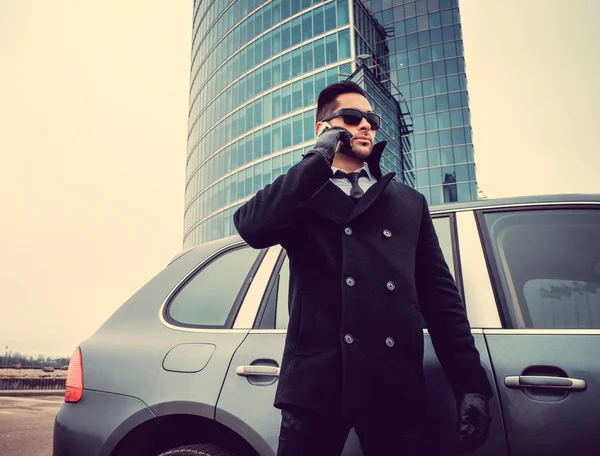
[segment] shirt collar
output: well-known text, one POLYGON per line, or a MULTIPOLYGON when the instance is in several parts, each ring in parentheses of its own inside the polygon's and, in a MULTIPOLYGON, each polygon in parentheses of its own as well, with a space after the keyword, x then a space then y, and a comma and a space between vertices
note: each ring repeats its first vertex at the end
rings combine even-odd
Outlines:
MULTIPOLYGON (((355 171, 356 172, 360 172, 361 169, 365 169, 367 173, 369 180, 373 180, 374 179, 369 168, 368 164, 365 162, 364 161, 364 165, 360 168, 355 171)), ((340 171, 346 172, 346 171, 336 167, 332 166, 331 168, 334 175, 335 174, 337 170, 342 170, 340 171)))

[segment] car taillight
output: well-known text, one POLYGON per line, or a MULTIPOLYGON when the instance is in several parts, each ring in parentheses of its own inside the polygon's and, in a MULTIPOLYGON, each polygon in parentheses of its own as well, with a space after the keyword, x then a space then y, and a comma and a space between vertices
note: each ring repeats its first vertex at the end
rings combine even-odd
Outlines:
POLYGON ((65 402, 70 403, 76 403, 82 398, 83 392, 83 375, 81 349, 78 347, 73 354, 69 363, 66 383, 65 398, 65 402))

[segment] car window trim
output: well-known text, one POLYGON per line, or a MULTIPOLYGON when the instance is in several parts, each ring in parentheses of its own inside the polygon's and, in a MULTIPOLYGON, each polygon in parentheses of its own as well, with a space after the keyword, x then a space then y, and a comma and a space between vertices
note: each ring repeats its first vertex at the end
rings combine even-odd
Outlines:
POLYGON ((286 250, 282 247, 279 257, 274 267, 263 296, 253 325, 253 329, 274 330, 275 323, 273 324, 273 328, 260 328, 264 314, 266 313, 266 308, 269 304, 269 298, 274 291, 274 287, 283 265, 287 256, 286 250))
MULTIPOLYGON (((287 333, 287 329, 251 329, 247 332, 250 334, 283 334, 287 333)), ((492 333, 492 331, 503 331, 505 330, 500 330, 496 328, 494 329, 474 328, 470 329, 471 334, 477 334, 492 333)), ((428 328, 422 328, 423 334, 428 335, 429 333, 428 328)), ((581 331, 597 331, 597 333, 600 333, 600 330, 578 330, 581 331)), ((518 329, 514 331, 519 331, 518 329)), ((527 331, 526 329, 522 331, 527 331)))
POLYGON ((450 237, 451 243, 453 265, 455 282, 464 305, 466 306, 465 302, 465 298, 461 262, 459 244, 458 230, 457 226, 456 215, 454 212, 439 212, 431 215, 432 220, 443 218, 447 218, 449 222, 450 237))
POLYGON ((534 329, 531 328, 527 329, 484 329, 484 334, 505 335, 509 334, 518 335, 600 335, 600 329, 579 329, 575 328, 571 329, 534 329))
POLYGON ((491 280, 491 286, 497 304, 499 315, 503 330, 538 330, 534 328, 523 328, 515 327, 510 317, 509 302, 502 284, 501 277, 494 251, 490 233, 487 226, 485 219, 486 214, 505 212, 515 213, 524 211, 573 210, 584 210, 589 209, 598 210, 599 204, 590 202, 584 203, 566 203, 545 203, 528 205, 508 206, 497 207, 478 209, 474 211, 477 227, 479 231, 485 260, 491 280))
MULTIPOLYGON (((251 285, 269 249, 267 248, 261 250, 246 277, 240 289, 229 314, 226 320, 225 327, 232 328, 234 323, 236 320, 241 307, 247 295, 251 285)), ((252 248, 248 246, 247 248, 252 248)))
MULTIPOLYGON (((466 203, 455 203, 462 205, 459 207, 443 207, 446 206, 454 206, 454 203, 445 203, 444 205, 432 206, 430 208, 430 212, 432 216, 444 213, 456 213, 467 212, 496 209, 504 209, 521 207, 526 208, 540 206, 552 206, 575 205, 573 206, 586 205, 596 206, 600 205, 600 201, 596 201, 592 200, 588 201, 572 199, 574 200, 556 201, 535 201, 531 200, 524 202, 513 202, 509 201, 496 204, 473 204, 473 201, 466 203)), ((483 202, 488 200, 478 200, 478 202, 483 202)))
POLYGON ((278 259, 281 253, 282 247, 277 245, 268 248, 263 260, 249 287, 246 295, 243 300, 242 305, 233 325, 234 329, 252 329, 258 312, 265 294, 267 285, 273 274, 274 266, 278 259))
POLYGON ((263 260, 266 254, 268 249, 263 249, 259 252, 243 282, 226 319, 224 325, 200 325, 181 322, 172 318, 169 312, 170 307, 173 301, 181 290, 192 280, 206 268, 214 262, 226 255, 238 250, 246 248, 252 249, 245 243, 238 243, 224 247, 207 258, 191 271, 171 292, 163 305, 161 314, 165 323, 176 329, 180 328, 193 329, 231 329, 251 283, 263 260))
POLYGON ((456 214, 458 237, 464 241, 460 244, 461 266, 465 279, 463 283, 466 309, 471 327, 481 328, 486 327, 500 328, 501 324, 496 298, 493 294, 490 277, 486 265, 475 217, 473 211, 464 211, 456 214))

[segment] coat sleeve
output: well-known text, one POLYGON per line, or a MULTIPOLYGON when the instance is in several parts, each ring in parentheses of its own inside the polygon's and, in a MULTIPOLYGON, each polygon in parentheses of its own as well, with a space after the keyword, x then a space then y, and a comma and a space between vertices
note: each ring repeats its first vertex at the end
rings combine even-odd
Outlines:
POLYGON ((284 174, 279 176, 272 184, 268 184, 235 212, 233 217, 235 226, 241 237, 253 248, 265 248, 273 245, 286 243, 295 224, 299 210, 332 177, 332 169, 318 153, 313 153, 309 151, 301 161, 292 167, 284 174))
POLYGON ((466 393, 478 393, 490 399, 493 393, 485 371, 481 365, 479 353, 475 346, 465 308, 453 278, 443 256, 426 201, 423 196, 423 207, 416 253, 416 280, 419 303, 437 356, 457 399, 466 393))

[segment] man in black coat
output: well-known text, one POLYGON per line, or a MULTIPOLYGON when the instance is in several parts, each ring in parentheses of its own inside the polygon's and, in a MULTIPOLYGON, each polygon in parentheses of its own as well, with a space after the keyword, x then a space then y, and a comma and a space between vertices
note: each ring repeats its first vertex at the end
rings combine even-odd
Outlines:
POLYGON ((280 244, 286 249, 290 263, 290 317, 275 405, 282 410, 278 455, 340 455, 350 428, 355 427, 365 456, 428 454, 425 385, 423 366, 423 336, 421 314, 425 320, 437 354, 457 400, 458 424, 462 450, 469 451, 484 443, 489 430, 488 400, 492 391, 471 334, 465 309, 439 245, 425 198, 413 189, 393 179, 395 173, 382 175, 379 164, 386 142, 374 143, 375 131, 380 127, 380 117, 373 111, 362 89, 350 81, 327 86, 319 95, 316 121, 317 142, 301 161, 260 191, 234 214, 234 223, 241 237, 255 249, 280 244))

